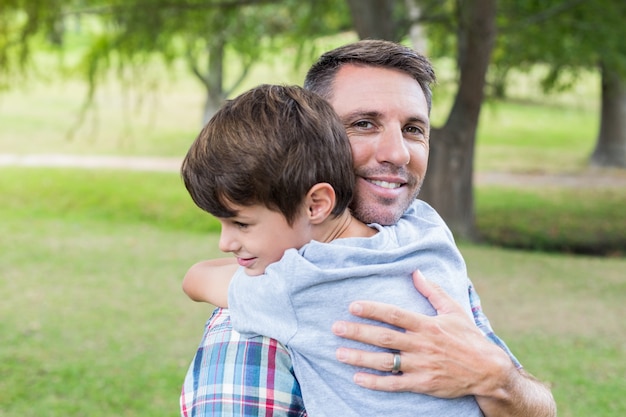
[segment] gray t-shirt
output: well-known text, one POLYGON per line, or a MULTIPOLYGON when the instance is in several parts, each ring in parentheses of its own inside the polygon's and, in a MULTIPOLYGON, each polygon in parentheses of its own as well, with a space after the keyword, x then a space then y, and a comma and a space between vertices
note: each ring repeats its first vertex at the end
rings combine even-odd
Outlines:
MULTIPOLYGON (((468 315, 472 317, 468 293, 469 281, 464 261, 456 246, 451 233, 439 215, 425 202, 416 200, 396 225, 383 227, 373 224, 380 231, 372 237, 338 239, 329 243, 311 242, 299 250, 289 249, 280 261, 270 265, 263 275, 250 277, 240 268, 230 284, 228 299, 234 329, 245 336, 266 335, 279 341, 289 350, 309 417, 328 416, 483 416, 473 396, 450 399, 442 399, 426 395, 405 392, 394 393, 369 390, 358 386, 352 380, 354 373, 360 369, 339 362, 334 353, 340 346, 381 352, 385 350, 340 338, 331 333, 331 326, 336 320, 367 321, 348 314, 348 305, 354 300, 368 300, 384 302, 419 313, 434 316, 436 312, 425 297, 418 293, 412 284, 411 273, 418 269, 430 280, 435 282, 464 307, 468 315)), ((369 369, 361 369, 367 372, 376 372, 369 369)))

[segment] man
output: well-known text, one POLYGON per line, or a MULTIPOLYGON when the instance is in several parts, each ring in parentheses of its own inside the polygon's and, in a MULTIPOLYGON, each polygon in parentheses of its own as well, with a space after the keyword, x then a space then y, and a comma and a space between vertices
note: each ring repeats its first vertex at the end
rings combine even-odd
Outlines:
MULTIPOLYGON (((333 326, 334 334, 350 339, 399 351, 399 355, 340 348, 337 353, 337 359, 348 364, 394 373, 382 376, 360 372, 355 375, 355 383, 368 388, 391 391, 409 391, 447 398, 474 395, 485 416, 556 416, 556 408, 550 390, 525 372, 503 343, 494 334, 481 310, 480 302, 472 287, 468 288, 474 314, 474 323, 464 315, 461 307, 439 288, 416 275, 414 281, 417 290, 427 297, 439 315, 434 317, 417 315, 390 305, 362 301, 351 304, 350 311, 356 315, 402 327, 406 332, 342 321, 333 326)), ((394 224, 417 196, 426 172, 429 147, 414 138, 430 134, 429 116, 431 105, 430 84, 436 79, 431 65, 424 57, 405 47, 385 41, 361 41, 327 52, 309 69, 304 86, 326 98, 340 117, 351 141, 357 185, 353 209, 355 216, 365 222, 394 224)), ((181 397, 182 415, 304 415, 298 385, 283 347, 265 338, 243 340, 231 329, 227 311, 218 309, 209 321, 202 343, 189 370, 181 397)))

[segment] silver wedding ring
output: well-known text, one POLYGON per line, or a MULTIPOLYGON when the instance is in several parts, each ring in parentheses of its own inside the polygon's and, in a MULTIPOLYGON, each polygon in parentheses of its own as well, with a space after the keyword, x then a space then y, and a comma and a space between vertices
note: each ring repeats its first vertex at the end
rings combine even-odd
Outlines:
POLYGON ((401 361, 401 357, 399 353, 394 353, 393 356, 393 366, 391 370, 392 375, 393 374, 397 374, 400 373, 401 361))

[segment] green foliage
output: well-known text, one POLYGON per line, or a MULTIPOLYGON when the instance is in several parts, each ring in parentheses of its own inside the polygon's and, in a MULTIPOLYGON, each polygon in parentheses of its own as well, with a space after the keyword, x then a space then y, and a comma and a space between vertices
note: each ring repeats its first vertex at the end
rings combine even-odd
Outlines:
POLYGON ((3 0, 0 4, 0 90, 13 86, 16 82, 20 82, 32 74, 31 62, 31 56, 34 50, 43 42, 54 44, 59 44, 60 11, 63 2, 59 0, 3 0))
POLYGON ((207 0, 190 1, 186 0, 86 0, 66 2, 52 1, 22 1, 12 0, 0 5, 0 28, 0 78, 8 86, 9 77, 33 63, 31 59, 35 52, 31 47, 34 41, 53 42, 65 50, 74 43, 71 38, 80 38, 81 47, 77 52, 80 58, 79 68, 94 89, 103 77, 112 69, 128 74, 129 69, 137 75, 135 80, 141 80, 143 71, 157 59, 169 65, 177 58, 185 58, 191 67, 204 74, 207 60, 218 58, 209 56, 208 52, 218 46, 225 45, 231 54, 229 59, 245 68, 267 54, 289 47, 301 48, 312 45, 315 38, 337 33, 350 25, 345 4, 331 1, 241 1, 226 2, 207 0))
POLYGON ((570 88, 576 80, 566 76, 582 69, 594 67, 602 63, 617 73, 626 76, 626 47, 623 41, 626 37, 626 28, 623 23, 623 17, 626 13, 626 3, 620 0, 582 1, 563 1, 507 0, 501 2, 498 20, 501 31, 494 54, 494 62, 500 70, 515 67, 530 69, 533 64, 546 63, 551 66, 543 81, 544 88, 549 91, 570 88))
POLYGON ((444 1, 417 1, 421 8, 421 15, 418 23, 424 25, 427 34, 428 44, 428 56, 432 58, 440 58, 445 57, 454 59, 457 55, 457 41, 458 21, 457 4, 453 1, 448 0, 444 1))

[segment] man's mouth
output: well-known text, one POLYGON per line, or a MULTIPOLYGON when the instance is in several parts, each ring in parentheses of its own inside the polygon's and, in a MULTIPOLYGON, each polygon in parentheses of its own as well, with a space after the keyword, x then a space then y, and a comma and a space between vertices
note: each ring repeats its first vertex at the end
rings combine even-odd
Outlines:
POLYGON ((401 187, 403 183, 391 182, 384 181, 378 180, 366 180, 369 182, 380 187, 388 189, 396 189, 401 187))

